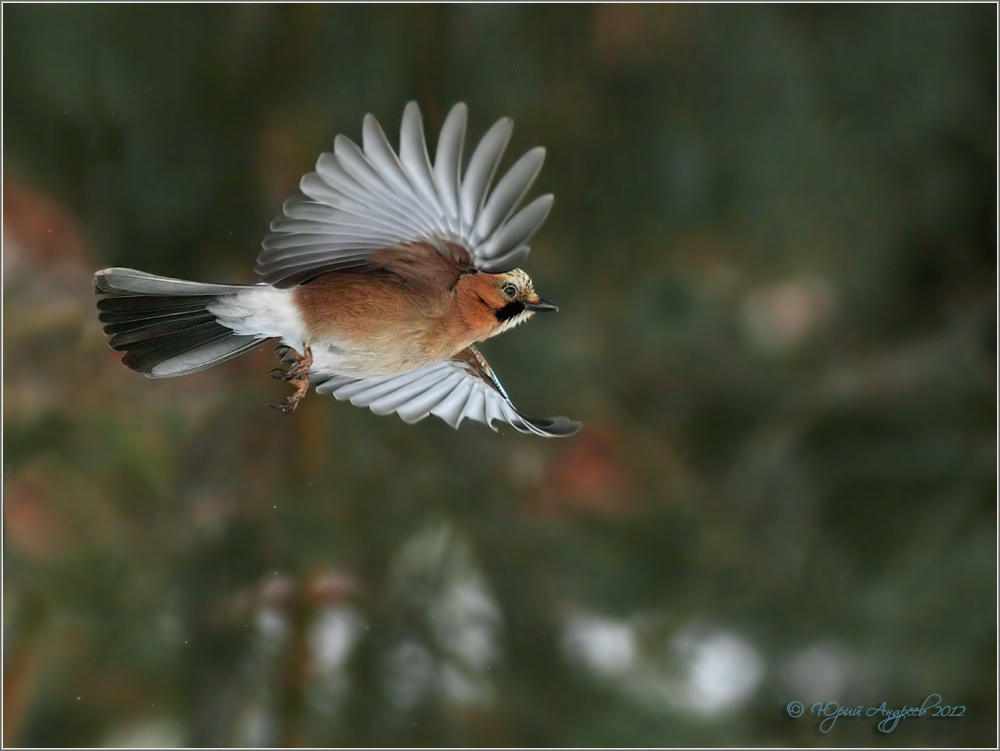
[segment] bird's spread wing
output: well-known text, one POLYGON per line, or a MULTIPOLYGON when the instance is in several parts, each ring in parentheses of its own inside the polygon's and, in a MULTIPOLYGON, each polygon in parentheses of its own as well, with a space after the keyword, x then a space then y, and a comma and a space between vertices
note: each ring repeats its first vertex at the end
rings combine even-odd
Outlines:
POLYGON ((301 193, 285 202, 282 215, 273 221, 256 263, 261 280, 278 287, 291 287, 330 271, 374 268, 381 265, 373 257, 378 250, 403 244, 439 240, 465 247, 476 269, 496 274, 520 266, 530 252, 526 243, 545 221, 553 201, 552 195, 542 195, 517 212, 518 207, 541 169, 546 151, 539 146, 527 152, 490 188, 512 132, 513 122, 507 117, 494 124, 474 149, 463 174, 462 161, 468 109, 461 103, 452 108, 442 127, 433 164, 430 159, 419 107, 412 101, 404 108, 398 153, 394 151, 377 120, 370 114, 364 118, 362 148, 343 135, 336 137, 333 152, 320 155, 315 171, 304 176, 300 184, 301 193))
POLYGON ((564 417, 533 419, 526 416, 513 405, 490 366, 474 346, 470 346, 452 360, 431 365, 407 374, 377 378, 359 379, 342 376, 332 376, 316 386, 316 392, 333 394, 338 400, 348 400, 356 406, 367 407, 377 414, 397 413, 406 423, 413 423, 434 414, 456 429, 464 418, 482 422, 496 430, 495 422, 508 423, 520 432, 547 437, 571 436, 581 425, 564 417))

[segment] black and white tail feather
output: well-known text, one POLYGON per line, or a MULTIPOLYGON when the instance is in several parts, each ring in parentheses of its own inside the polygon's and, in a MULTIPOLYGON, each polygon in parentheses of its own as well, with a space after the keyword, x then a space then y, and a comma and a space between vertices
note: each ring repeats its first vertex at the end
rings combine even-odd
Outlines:
POLYGON ((250 350, 266 338, 238 334, 221 324, 207 308, 221 299, 242 292, 247 286, 199 283, 160 276, 125 268, 110 268, 95 273, 95 293, 105 295, 98 303, 100 321, 105 323, 104 332, 111 336, 109 347, 124 352, 122 363, 132 370, 153 378, 175 377, 200 371, 236 357, 250 350))
MULTIPOLYGON (((343 135, 335 139, 333 153, 321 154, 314 171, 301 179, 301 193, 285 202, 281 215, 273 221, 255 266, 263 286, 287 290, 327 272, 364 270, 375 267, 371 254, 399 243, 441 239, 465 246, 477 270, 497 274, 520 266, 530 253, 528 242, 546 220, 554 197, 546 194, 517 210, 543 165, 545 149, 529 149, 490 190, 513 127, 509 117, 497 121, 475 147, 463 176, 461 171, 468 113, 464 103, 453 106, 442 127, 432 165, 417 104, 411 101, 404 110, 398 155, 373 116, 364 118, 362 148, 343 135)), ((112 348, 125 352, 122 363, 153 378, 178 376, 202 370, 241 355, 276 334, 229 328, 212 312, 227 298, 234 298, 255 287, 196 283, 115 267, 95 274, 95 291, 106 296, 98 304, 112 348)), ((473 346, 451 360, 394 377, 359 379, 328 373, 309 373, 318 393, 329 393, 380 414, 395 412, 410 423, 434 414, 456 429, 465 418, 485 423, 495 430, 495 423, 508 423, 521 432, 550 437, 574 434, 581 425, 565 418, 531 419, 516 409, 488 364, 473 346)), ((302 343, 282 336, 284 343, 297 349, 302 343)))

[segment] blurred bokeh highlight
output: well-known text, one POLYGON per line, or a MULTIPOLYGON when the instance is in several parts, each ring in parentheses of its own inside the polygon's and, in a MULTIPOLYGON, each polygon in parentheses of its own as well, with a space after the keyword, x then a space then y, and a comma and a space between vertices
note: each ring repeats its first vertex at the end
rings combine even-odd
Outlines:
POLYGON ((4 744, 35 746, 269 745, 510 746, 863 745, 996 746, 996 178, 996 5, 695 6, 35 5, 3 6, 4 744), (534 242, 527 270, 562 310, 483 346, 515 402, 530 415, 566 414, 585 423, 578 437, 553 442, 470 424, 456 432, 432 418, 413 427, 312 393, 290 417, 268 408, 288 387, 268 378, 273 346, 182 380, 149 381, 122 368, 98 324, 91 274, 113 264, 202 281, 253 283, 253 262, 269 221, 338 132, 360 140, 362 115, 372 111, 395 140, 404 103, 420 102, 432 140, 452 103, 468 102, 472 138, 503 115, 516 121, 506 164, 535 144, 549 151, 536 191, 556 193, 554 213, 534 242), (910 718, 881 735, 873 718, 843 718, 825 735, 807 710, 813 702, 910 707, 932 694, 967 709, 961 719, 910 718), (794 699, 808 708, 799 720, 785 712, 794 699))

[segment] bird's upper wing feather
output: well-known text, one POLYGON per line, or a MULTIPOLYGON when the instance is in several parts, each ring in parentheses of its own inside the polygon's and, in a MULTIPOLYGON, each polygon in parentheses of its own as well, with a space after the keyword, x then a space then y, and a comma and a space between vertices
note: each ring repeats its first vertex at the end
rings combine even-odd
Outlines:
POLYGON ((273 221, 257 260, 257 271, 263 281, 278 287, 291 287, 330 271, 380 267, 374 252, 401 244, 438 240, 459 244, 467 250, 475 269, 498 274, 521 265, 529 253, 528 241, 546 219, 554 197, 546 194, 517 210, 543 165, 545 150, 539 146, 527 152, 490 188, 511 135, 513 122, 507 117, 494 124, 475 148, 463 175, 461 170, 468 112, 464 103, 453 106, 442 127, 433 164, 429 156, 419 107, 412 101, 404 109, 398 153, 394 151, 376 119, 370 114, 364 118, 362 148, 343 135, 336 137, 333 152, 320 155, 315 171, 304 176, 300 184, 301 193, 284 202, 282 214, 273 221))
POLYGON ((431 365, 403 375, 364 379, 341 376, 330 377, 316 386, 317 393, 329 393, 339 400, 348 400, 356 406, 367 407, 377 414, 397 413, 405 422, 414 423, 430 415, 436 415, 456 429, 464 418, 482 422, 496 430, 495 422, 508 423, 520 432, 547 437, 561 437, 571 435, 579 430, 581 424, 562 417, 535 419, 527 417, 513 405, 490 366, 473 345, 451 360, 431 365))

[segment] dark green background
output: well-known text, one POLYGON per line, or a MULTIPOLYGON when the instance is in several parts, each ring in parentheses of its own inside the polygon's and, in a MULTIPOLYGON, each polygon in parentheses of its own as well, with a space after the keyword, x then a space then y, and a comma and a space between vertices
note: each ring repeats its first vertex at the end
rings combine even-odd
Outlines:
POLYGON ((832 745, 996 745, 996 5, 866 6, 220 6, 4 5, 4 741, 22 745, 832 745), (250 282, 258 244, 281 203, 338 132, 359 140, 363 114, 374 112, 395 142, 404 103, 419 100, 432 141, 450 105, 467 101, 473 137, 504 115, 517 123, 506 164, 537 143, 549 150, 537 190, 557 197, 527 266, 541 292, 561 304, 560 315, 537 320, 483 347, 515 401, 530 415, 566 414, 586 424, 577 438, 548 441, 469 424, 456 432, 433 418, 414 426, 311 394, 291 417, 266 408, 288 390, 270 379, 271 348, 184 380, 148 381, 121 368, 99 328, 89 281, 95 269, 114 264, 207 281, 250 282), (810 703, 903 707, 934 693, 967 709, 960 719, 904 719, 891 735, 876 732, 876 718, 845 718, 821 734, 810 703), (807 703, 802 719, 786 715, 792 699, 807 703))

